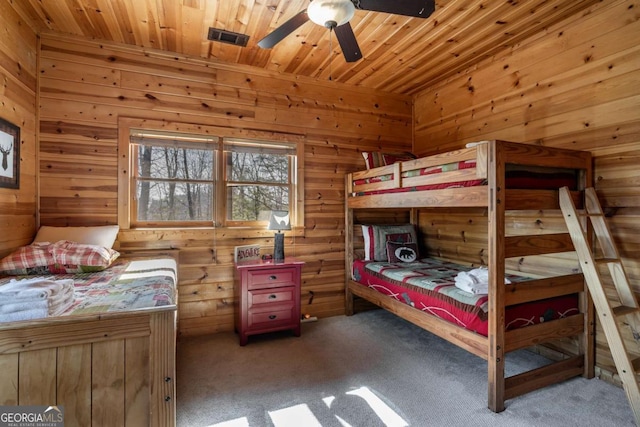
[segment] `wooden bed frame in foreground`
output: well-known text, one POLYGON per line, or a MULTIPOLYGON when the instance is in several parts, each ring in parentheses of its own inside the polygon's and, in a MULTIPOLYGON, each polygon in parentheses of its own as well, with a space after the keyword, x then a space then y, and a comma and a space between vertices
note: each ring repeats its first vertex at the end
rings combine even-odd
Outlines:
MULTIPOLYGON (((0 404, 9 406, 38 405, 63 405, 65 426, 147 426, 170 427, 176 424, 175 367, 177 304, 123 311, 54 317, 0 324, 0 404)), ((177 285, 172 299, 177 302, 177 285)))
MULTIPOLYGON (((505 236, 505 211, 510 210, 559 210, 558 190, 505 189, 505 165, 509 164, 579 170, 580 191, 592 180, 591 153, 500 141, 489 141, 472 147, 350 174, 346 178, 346 267, 346 314, 352 316, 354 295, 361 297, 431 332, 487 361, 488 389, 488 408, 495 412, 505 410, 505 400, 580 375, 591 379, 594 375, 594 311, 581 273, 534 280, 523 283, 504 285, 505 263, 506 258, 574 251, 569 233, 505 236), (486 208, 488 217, 487 239, 489 282, 488 337, 468 331, 352 281, 351 272, 355 254, 354 211, 359 209, 402 208, 411 209, 411 222, 417 222, 419 208, 446 208, 457 207, 486 208), (505 307, 517 304, 576 293, 580 295, 580 314, 505 332, 505 307), (565 337, 577 337, 579 355, 566 357, 549 365, 505 378, 505 355, 509 352, 565 337), (463 181, 486 178, 487 185, 457 188, 381 194, 357 195, 366 191, 463 181), (476 159, 476 168, 408 178, 401 178, 402 171, 476 159), (394 180, 358 185, 356 181, 392 173, 394 180)), ((581 205, 582 191, 572 192, 575 204, 581 205)))

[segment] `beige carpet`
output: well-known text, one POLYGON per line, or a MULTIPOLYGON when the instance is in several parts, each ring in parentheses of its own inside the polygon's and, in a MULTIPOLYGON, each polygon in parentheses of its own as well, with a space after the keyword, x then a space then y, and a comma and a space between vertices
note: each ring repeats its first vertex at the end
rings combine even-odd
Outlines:
MULTIPOLYGON (((252 337, 246 347, 239 347, 236 335, 231 333, 180 339, 178 343, 177 376, 177 408, 178 426, 189 427, 211 426, 226 427, 294 426, 298 427, 471 426, 635 426, 632 413, 622 389, 600 380, 577 378, 508 401, 505 412, 495 414, 487 409, 486 362, 382 310, 375 310, 350 317, 338 316, 303 325, 302 337, 295 338, 289 332, 252 337)), ((545 359, 526 351, 520 351, 507 356, 508 376, 526 368, 546 363, 545 359)))

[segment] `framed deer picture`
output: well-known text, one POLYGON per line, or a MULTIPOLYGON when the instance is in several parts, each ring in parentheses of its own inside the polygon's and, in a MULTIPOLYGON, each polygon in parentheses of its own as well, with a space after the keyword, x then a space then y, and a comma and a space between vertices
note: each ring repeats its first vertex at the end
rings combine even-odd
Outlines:
POLYGON ((20 128, 5 120, 0 119, 0 187, 9 188, 19 188, 19 175, 20 157, 20 128))

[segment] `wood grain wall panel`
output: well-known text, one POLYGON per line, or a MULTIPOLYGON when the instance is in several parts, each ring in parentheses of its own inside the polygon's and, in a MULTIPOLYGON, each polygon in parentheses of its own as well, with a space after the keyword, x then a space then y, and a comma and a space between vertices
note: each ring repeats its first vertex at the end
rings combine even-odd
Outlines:
POLYGON ((134 426, 137 425, 143 425, 148 418, 150 410, 149 405, 149 362, 150 358, 149 351, 149 340, 146 336, 139 338, 133 338, 125 340, 125 356, 124 360, 125 366, 125 401, 128 402, 125 408, 125 424, 134 426))
POLYGON ((19 405, 49 405, 56 400, 56 368, 57 354, 55 349, 43 349, 39 350, 31 351, 21 353, 19 361, 19 380, 18 387, 19 405))
POLYGON ((19 364, 19 354, 2 354, 0 357, 0 370, 3 374, 0 380, 0 405, 13 406, 18 405, 19 364))
POLYGON ((13 9, 9 2, 1 2, 0 7, 0 26, 1 30, 0 45, 0 105, 0 117, 20 127, 20 176, 18 189, 0 188, 0 253, 1 258, 20 246, 30 243, 35 233, 37 204, 36 188, 37 154, 36 131, 37 51, 37 39, 35 33, 13 9))
POLYGON ((92 394, 92 409, 91 417, 94 424, 107 425, 125 425, 125 339, 101 342, 92 344, 92 357, 97 359, 97 363, 93 363, 91 372, 92 394))
POLYGON ((92 352, 91 344, 80 344, 61 347, 57 349, 57 398, 56 402, 64 402, 65 418, 66 424, 79 426, 91 424, 91 374, 92 352))
MULTIPOLYGON (((343 313, 344 279, 344 174, 364 167, 362 151, 386 150, 410 151, 412 138, 412 100, 410 96, 396 95, 221 63, 211 63, 200 59, 52 34, 44 33, 41 40, 40 113, 40 212, 42 224, 53 225, 117 224, 118 218, 117 193, 118 117, 129 117, 216 126, 249 135, 253 132, 271 132, 275 139, 283 140, 288 135, 306 139, 304 164, 305 231, 286 236, 285 253, 307 262, 302 274, 302 295, 320 295, 317 299, 303 301, 306 312, 319 317, 343 313)), ((177 249, 180 253, 178 325, 180 334, 192 335, 233 329, 233 252, 236 245, 259 244, 263 253, 272 253, 273 233, 266 230, 249 236, 241 229, 200 229, 196 230, 121 230, 116 247, 122 251, 177 249)))
MULTIPOLYGON (((636 292, 640 292, 640 245, 637 237, 640 226, 640 172, 637 167, 640 149, 640 88, 637 77, 640 70, 640 17, 637 2, 615 0, 603 2, 593 7, 590 13, 571 17, 491 58, 480 61, 472 67, 422 92, 415 97, 415 133, 414 152, 425 154, 460 147, 467 142, 494 138, 589 151, 594 155, 594 184, 631 282, 636 292)), ((511 259, 507 264, 508 268, 542 274, 549 268, 572 272, 578 267, 574 256, 568 255, 552 257, 528 257, 511 259)), ((562 228, 561 217, 547 212, 526 214, 509 219, 510 230, 547 231, 562 228)), ((433 246, 445 254, 459 255, 462 246, 456 245, 455 237, 470 227, 461 220, 458 228, 453 224, 443 233, 426 228, 429 237, 438 243, 433 246)), ((598 327, 596 361, 604 376, 613 377, 611 357, 598 327)), ((483 250, 483 244, 474 242, 475 251, 464 249, 467 259, 478 258, 478 249, 483 250)), ((640 348, 632 337, 627 337, 629 348, 640 348)))

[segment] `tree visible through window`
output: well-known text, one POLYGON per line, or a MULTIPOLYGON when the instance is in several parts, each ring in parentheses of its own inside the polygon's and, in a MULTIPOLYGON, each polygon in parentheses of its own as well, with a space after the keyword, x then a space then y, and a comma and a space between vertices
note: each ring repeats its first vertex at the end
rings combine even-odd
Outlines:
POLYGON ((270 210, 290 210, 290 203, 293 186, 292 162, 296 159, 291 154, 293 148, 281 145, 248 143, 239 141, 225 141, 226 176, 227 194, 227 220, 232 222, 243 221, 266 221, 270 210))
POLYGON ((131 135, 135 162, 135 192, 136 220, 141 223, 172 222, 212 222, 214 217, 215 183, 215 160, 216 144, 209 138, 190 137, 178 134, 150 133, 140 131, 131 135))
POLYGON ((282 143, 230 140, 214 137, 132 129, 130 135, 133 174, 132 179, 132 188, 135 192, 131 215, 133 224, 150 226, 173 225, 179 226, 200 225, 210 225, 221 222, 227 225, 250 225, 260 221, 268 221, 269 210, 292 210, 295 196, 296 159, 294 146, 282 143))

